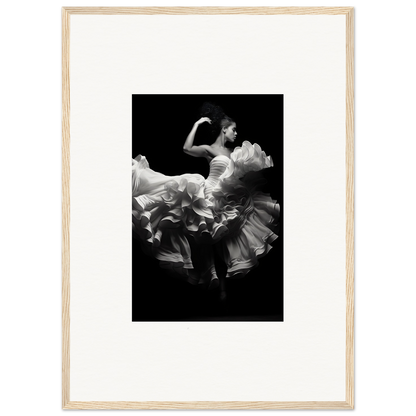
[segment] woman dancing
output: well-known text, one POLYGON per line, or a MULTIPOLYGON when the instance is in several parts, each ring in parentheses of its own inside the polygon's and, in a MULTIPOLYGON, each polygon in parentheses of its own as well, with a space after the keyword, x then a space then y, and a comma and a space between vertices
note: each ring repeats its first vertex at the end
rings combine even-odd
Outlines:
MULTIPOLYGON (((262 193, 259 189, 261 184, 254 172, 273 166, 271 158, 266 156, 258 145, 244 142, 242 147, 233 151, 225 145, 234 142, 237 136, 237 127, 235 121, 226 115, 220 107, 210 103, 205 103, 201 110, 202 118, 195 123, 184 144, 184 151, 188 154, 195 157, 205 157, 210 165, 210 173, 205 182, 205 197, 214 207, 215 218, 219 223, 227 225, 227 231, 220 244, 220 254, 227 267, 226 277, 238 277, 246 274, 258 264, 257 258, 264 256, 271 248, 270 244, 278 237, 272 230, 274 225, 280 214, 280 206, 266 194, 262 193), (193 143, 198 126, 206 122, 210 123, 212 133, 215 138, 214 144, 209 145, 194 146, 193 143)), ((211 275, 211 284, 217 280, 215 266, 212 261, 210 265, 211 275)), ((221 285, 221 297, 225 296, 224 279, 220 279, 221 285)), ((207 259, 214 258, 208 254, 207 259)))
POLYGON ((206 180, 199 174, 188 174, 170 177, 151 170, 145 158, 140 156, 133 161, 132 177, 133 189, 133 231, 144 244, 145 251, 159 260, 161 267, 169 269, 186 278, 188 282, 195 284, 204 284, 211 288, 217 287, 220 283, 221 297, 225 298, 224 279, 218 279, 216 271, 212 247, 215 246, 227 267, 226 278, 244 276, 258 264, 258 258, 266 254, 271 248, 270 243, 278 237, 272 230, 280 213, 280 207, 269 195, 260 191, 261 181, 255 172, 273 166, 271 158, 264 153, 258 145, 245 142, 233 151, 225 145, 235 142, 237 135, 237 127, 235 122, 223 112, 221 108, 210 103, 205 103, 201 110, 202 117, 195 123, 184 144, 183 149, 190 156, 206 158, 210 166, 210 173, 206 180), (215 141, 210 145, 194 146, 194 140, 198 127, 203 123, 210 123, 215 141), (204 259, 197 269, 193 266, 197 259, 204 259), (193 254, 190 243, 193 245, 193 254))

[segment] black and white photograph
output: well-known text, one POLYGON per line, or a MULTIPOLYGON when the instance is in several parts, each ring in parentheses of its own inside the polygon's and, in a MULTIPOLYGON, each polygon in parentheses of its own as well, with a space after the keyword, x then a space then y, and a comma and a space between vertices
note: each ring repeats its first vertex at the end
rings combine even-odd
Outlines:
POLYGON ((149 95, 133 94, 132 102, 132 321, 284 321, 284 204, 283 175, 284 95, 149 95))

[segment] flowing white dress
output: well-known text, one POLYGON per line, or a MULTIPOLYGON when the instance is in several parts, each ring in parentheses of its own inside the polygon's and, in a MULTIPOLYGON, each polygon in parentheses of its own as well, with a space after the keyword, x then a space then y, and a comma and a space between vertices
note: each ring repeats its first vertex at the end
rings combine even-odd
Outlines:
POLYGON ((232 152, 230 158, 222 155, 214 157, 210 163, 210 172, 206 181, 200 174, 187 174, 176 176, 167 176, 151 170, 145 156, 138 161, 133 160, 132 171, 133 215, 133 233, 141 241, 146 252, 159 260, 161 267, 169 269, 183 276, 191 283, 203 283, 207 280, 206 270, 195 270, 190 242, 194 244, 194 258, 204 252, 204 245, 217 244, 221 256, 227 267, 227 277, 235 277, 244 275, 257 266, 259 257, 263 256, 272 248, 270 244, 278 237, 274 231, 278 215, 274 209, 276 201, 260 190, 262 183, 257 172, 274 165, 271 158, 265 154, 257 144, 253 145, 246 141, 232 152))

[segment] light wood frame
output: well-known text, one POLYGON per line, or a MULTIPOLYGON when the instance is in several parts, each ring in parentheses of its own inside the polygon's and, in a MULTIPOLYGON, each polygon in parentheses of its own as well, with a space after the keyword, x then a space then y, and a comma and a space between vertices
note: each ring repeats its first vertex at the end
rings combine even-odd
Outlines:
POLYGON ((63 7, 62 12, 62 405, 63 409, 354 409, 354 404, 354 9, 350 7, 63 7), (146 15, 160 14, 171 15, 193 14, 216 15, 222 14, 265 15, 285 14, 298 15, 345 15, 346 19, 346 185, 346 362, 346 384, 345 401, 314 401, 292 402, 264 401, 211 401, 163 402, 159 401, 131 402, 124 401, 112 402, 101 401, 79 402, 70 400, 70 225, 70 72, 69 68, 70 50, 70 15, 133 15, 135 14, 146 15))

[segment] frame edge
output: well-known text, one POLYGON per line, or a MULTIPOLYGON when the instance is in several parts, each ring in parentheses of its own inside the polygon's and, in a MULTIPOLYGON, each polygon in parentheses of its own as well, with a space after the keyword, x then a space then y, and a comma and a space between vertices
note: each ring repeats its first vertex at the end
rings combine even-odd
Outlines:
POLYGON ((346 189, 346 296, 346 400, 350 405, 353 410, 354 406, 354 10, 352 7, 346 16, 346 189))
POLYGON ((69 63, 70 53, 70 15, 66 9, 62 7, 62 116, 62 261, 62 368, 62 407, 66 408, 69 403, 70 385, 70 225, 70 122, 70 67, 69 63))
POLYGON ((62 7, 62 409, 219 409, 256 409, 260 410, 265 409, 326 409, 331 410, 354 409, 354 7, 349 7, 62 7), (120 15, 143 14, 168 14, 172 15, 193 14, 244 14, 259 15, 263 14, 320 15, 346 15, 346 174, 347 178, 346 219, 346 249, 346 296, 347 300, 346 369, 346 401, 277 402, 273 401, 228 402, 152 402, 70 401, 70 235, 69 231, 70 217, 70 69, 69 61, 70 55, 70 18, 71 14, 84 15, 120 15))

